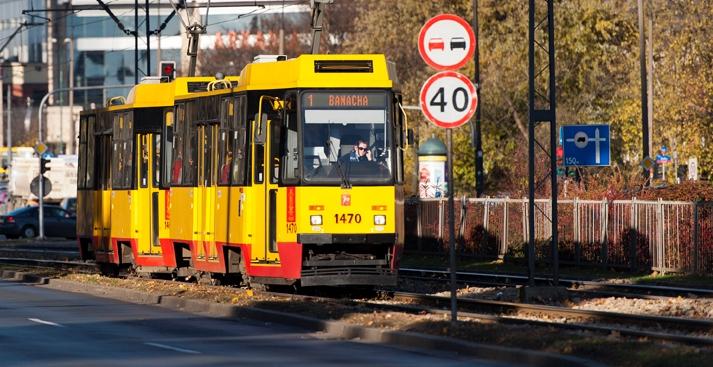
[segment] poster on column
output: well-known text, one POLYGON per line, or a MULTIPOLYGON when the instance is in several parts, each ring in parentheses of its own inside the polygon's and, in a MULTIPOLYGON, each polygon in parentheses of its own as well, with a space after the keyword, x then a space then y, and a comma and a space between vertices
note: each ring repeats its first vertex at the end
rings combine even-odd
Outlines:
POLYGON ((447 196, 447 186, 445 170, 446 170, 446 161, 445 160, 435 160, 419 161, 419 197, 423 199, 428 198, 439 198, 447 196))

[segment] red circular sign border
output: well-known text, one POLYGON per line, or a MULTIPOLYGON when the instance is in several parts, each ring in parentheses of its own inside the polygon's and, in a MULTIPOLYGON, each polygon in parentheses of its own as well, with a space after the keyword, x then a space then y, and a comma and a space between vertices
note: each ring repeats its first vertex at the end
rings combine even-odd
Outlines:
POLYGON ((421 57, 427 64, 437 70, 456 70, 462 67, 472 58, 475 51, 476 46, 475 36, 471 26, 462 18, 453 14, 440 14, 428 20, 420 30, 418 42, 418 49, 421 57), (452 20, 462 25, 466 30, 469 36, 471 46, 467 54, 460 63, 450 66, 439 65, 429 58, 424 49, 424 40, 427 29, 435 23, 442 20, 452 20))
POLYGON ((478 98, 476 89, 472 82, 463 74, 453 71, 442 71, 435 74, 429 78, 421 89, 419 99, 422 111, 429 121, 442 128, 455 128, 463 125, 473 116, 477 108, 478 102, 478 98), (426 106, 425 95, 426 95, 425 91, 437 80, 446 77, 454 77, 466 83, 471 93, 473 102, 468 112, 463 118, 451 123, 444 123, 438 120, 425 108, 422 106, 426 106))

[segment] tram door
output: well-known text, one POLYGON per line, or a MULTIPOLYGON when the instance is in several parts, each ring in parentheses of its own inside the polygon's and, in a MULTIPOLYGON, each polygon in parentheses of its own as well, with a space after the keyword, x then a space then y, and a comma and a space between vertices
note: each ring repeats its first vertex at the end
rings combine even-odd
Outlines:
POLYGON ((254 194, 263 198, 263 205, 257 205, 253 222, 256 234, 253 238, 253 249, 251 253, 252 261, 257 262, 277 264, 279 261, 277 243, 277 230, 276 226, 279 165, 279 123, 274 120, 268 120, 263 116, 263 126, 257 127, 253 123, 254 139, 254 168, 253 185, 255 189, 254 194))
POLYGON ((197 212, 194 216, 195 226, 198 237, 197 258, 210 261, 217 261, 217 249, 215 243, 215 234, 216 230, 215 219, 217 176, 218 170, 217 165, 218 137, 219 125, 216 123, 198 125, 198 139, 200 146, 198 160, 198 168, 199 172, 197 192, 197 196, 194 200, 196 203, 197 212))
POLYGON ((98 182, 97 183, 98 190, 96 192, 94 220, 94 234, 98 239, 98 252, 107 253, 111 251, 111 200, 112 188, 111 184, 112 180, 111 175, 112 149, 112 138, 111 134, 103 133, 97 136, 96 147, 98 149, 97 160, 98 167, 96 169, 98 182))
POLYGON ((134 205, 133 208, 135 219, 131 222, 136 223, 139 237, 139 245, 138 252, 142 254, 149 254, 154 255, 160 253, 159 230, 160 209, 159 197, 160 199, 159 187, 160 147, 161 135, 153 133, 145 133, 143 134, 138 134, 138 147, 137 151, 138 173, 137 198, 139 205, 134 205))

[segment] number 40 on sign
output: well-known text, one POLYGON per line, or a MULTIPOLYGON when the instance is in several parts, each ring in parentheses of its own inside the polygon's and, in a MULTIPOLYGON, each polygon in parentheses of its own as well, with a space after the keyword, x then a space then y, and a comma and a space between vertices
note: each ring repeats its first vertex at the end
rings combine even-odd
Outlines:
POLYGON ((451 71, 444 71, 436 74, 429 78, 423 86, 420 93, 420 101, 421 109, 427 119, 442 128, 454 128, 460 126, 469 120, 473 115, 476 110, 478 101, 475 87, 469 79, 463 75, 459 73, 451 71))

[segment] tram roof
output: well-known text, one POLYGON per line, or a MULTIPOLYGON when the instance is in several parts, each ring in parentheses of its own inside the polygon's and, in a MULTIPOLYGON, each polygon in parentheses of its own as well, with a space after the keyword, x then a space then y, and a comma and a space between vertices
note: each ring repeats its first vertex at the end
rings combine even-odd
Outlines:
POLYGON ((261 90, 299 88, 393 88, 397 83, 391 77, 385 56, 381 54, 368 54, 350 55, 336 54, 332 55, 320 54, 307 54, 283 61, 263 62, 253 62, 244 67, 240 75, 240 84, 237 90, 261 90))
MULTIPOLYGON (((173 106, 176 96, 181 96, 191 94, 198 91, 203 92, 208 83, 218 80, 214 77, 198 76, 200 77, 180 77, 169 83, 144 83, 134 86, 127 97, 126 104, 131 105, 135 108, 173 106)), ((237 77, 232 76, 224 79, 237 82, 237 77)))

